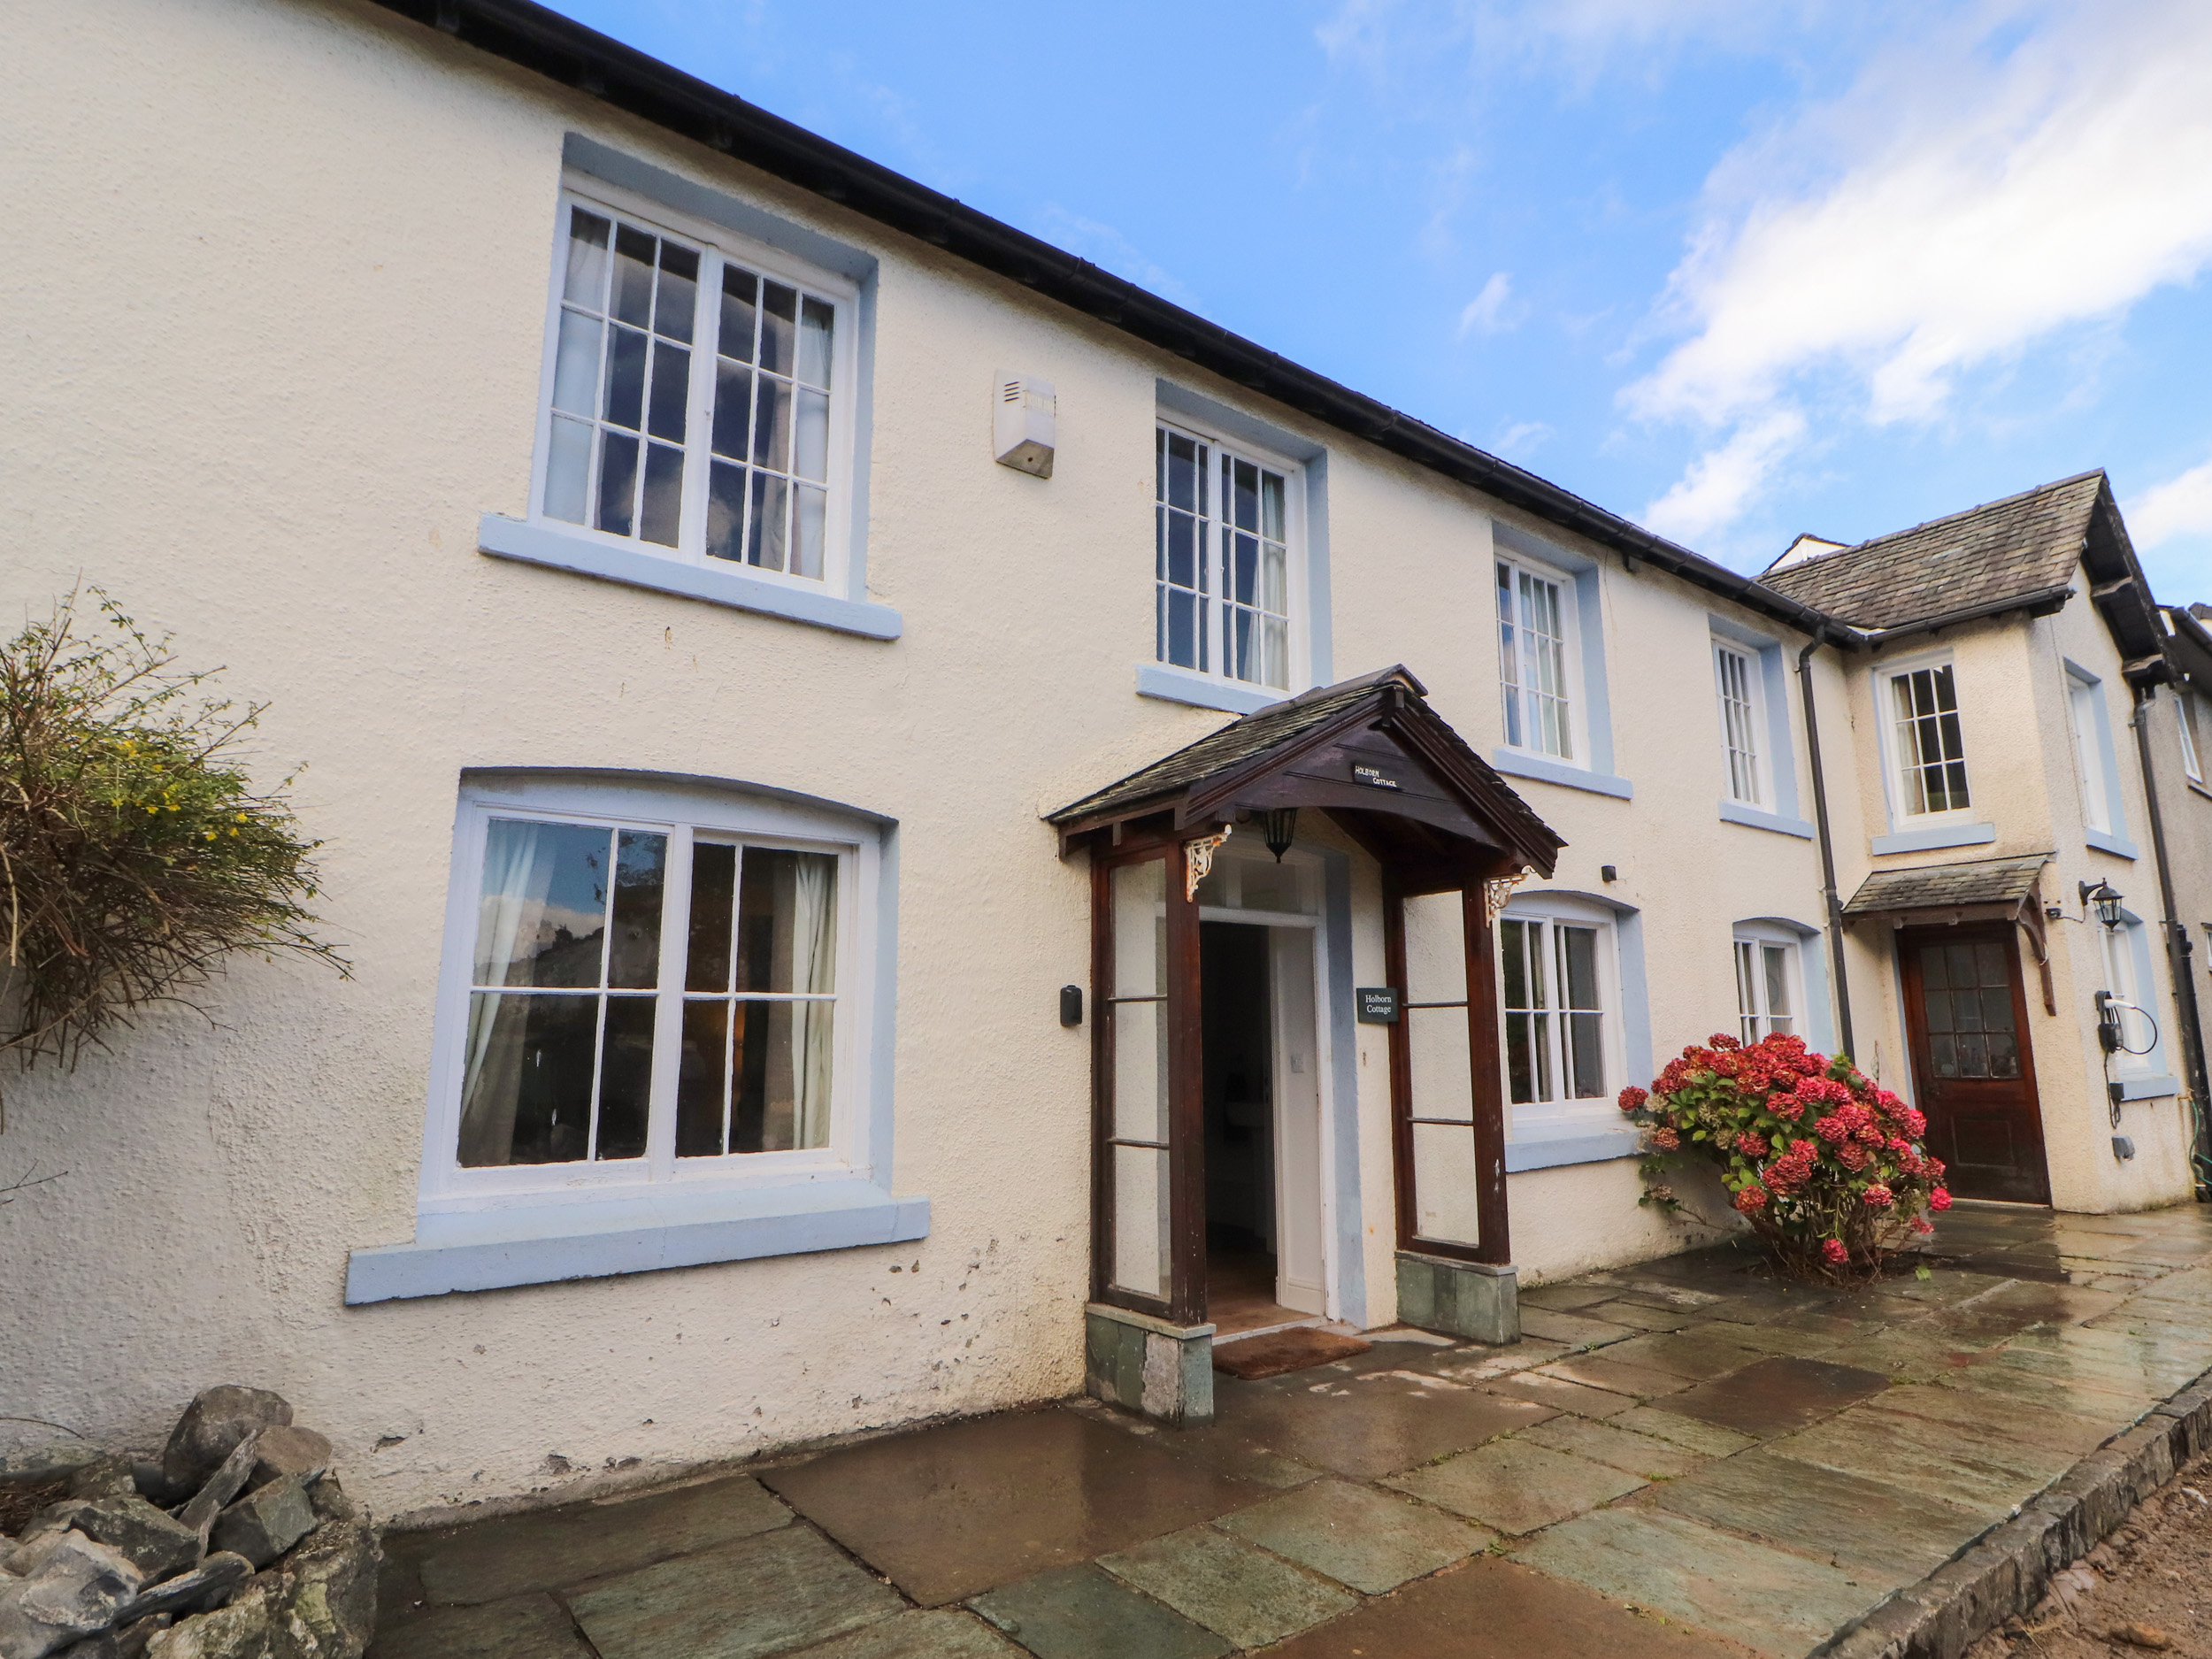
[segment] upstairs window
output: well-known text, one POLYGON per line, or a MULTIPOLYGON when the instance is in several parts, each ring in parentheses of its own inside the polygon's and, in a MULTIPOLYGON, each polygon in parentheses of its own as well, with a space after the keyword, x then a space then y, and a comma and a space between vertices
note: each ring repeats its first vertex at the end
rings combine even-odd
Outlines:
POLYGON ((1892 674, 1888 680, 1892 738, 1902 817, 1918 817, 1966 809, 1970 803, 1953 665, 1947 663, 1892 674))
POLYGON ((757 250, 677 233, 637 214, 571 193, 562 198, 562 245, 549 325, 537 502, 539 518, 664 556, 732 564, 813 583, 833 576, 844 516, 850 418, 850 286, 757 250))
POLYGON ((2069 709, 2073 730, 2085 822, 2090 829, 2108 833, 2114 829, 2110 807, 2113 781, 2106 756, 2107 730, 2102 720, 2101 687, 2098 682, 2070 671, 2067 677, 2069 709))
POLYGON ((1720 722, 1725 758, 1728 799, 1750 805, 1763 805, 1759 733, 1763 721, 1763 690, 1757 664, 1747 651, 1716 641, 1712 646, 1720 722))
POLYGON ((1517 563, 1501 560, 1495 565, 1500 661, 1506 745, 1571 762, 1576 758, 1572 710, 1568 691, 1573 624, 1573 588, 1563 577, 1517 563))
POLYGON ((2177 693, 2177 728, 2185 773, 2190 781, 2201 785, 2205 780, 2192 724, 2193 707, 2195 700, 2192 693, 2185 687, 2177 693))
POLYGON ((1287 691, 1294 669, 1292 597, 1295 579, 1294 468, 1250 458, 1204 436, 1163 425, 1156 429, 1156 655, 1159 662, 1233 680, 1287 691))

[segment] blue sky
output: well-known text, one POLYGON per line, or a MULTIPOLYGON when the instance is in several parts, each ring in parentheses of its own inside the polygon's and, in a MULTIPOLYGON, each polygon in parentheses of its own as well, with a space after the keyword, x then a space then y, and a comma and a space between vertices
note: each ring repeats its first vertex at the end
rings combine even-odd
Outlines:
POLYGON ((2101 465, 2111 475, 2160 597, 2212 599, 2212 30, 2202 0, 1299 0, 1066 6, 835 0, 557 0, 558 9, 1734 566, 1755 572, 1801 531, 1856 541, 2101 465))

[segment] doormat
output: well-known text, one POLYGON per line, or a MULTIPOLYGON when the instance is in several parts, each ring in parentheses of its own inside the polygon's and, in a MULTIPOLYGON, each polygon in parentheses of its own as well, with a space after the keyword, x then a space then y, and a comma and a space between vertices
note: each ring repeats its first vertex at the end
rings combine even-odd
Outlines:
POLYGON ((1215 1346, 1212 1356, 1213 1370, 1242 1380, 1256 1380, 1278 1376, 1337 1361, 1370 1351, 1369 1342, 1317 1328, 1302 1327, 1215 1346))

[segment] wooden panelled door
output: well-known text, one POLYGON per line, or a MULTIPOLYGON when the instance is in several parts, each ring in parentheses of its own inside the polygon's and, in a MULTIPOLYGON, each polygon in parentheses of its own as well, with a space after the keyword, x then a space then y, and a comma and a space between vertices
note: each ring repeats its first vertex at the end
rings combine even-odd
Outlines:
POLYGON ((1907 928, 1898 933, 1899 967, 1918 1104, 1929 1118, 1927 1145, 1947 1165, 1947 1186, 1960 1197, 2044 1204, 2049 1202, 2049 1185, 2019 955, 2010 924, 1907 928))

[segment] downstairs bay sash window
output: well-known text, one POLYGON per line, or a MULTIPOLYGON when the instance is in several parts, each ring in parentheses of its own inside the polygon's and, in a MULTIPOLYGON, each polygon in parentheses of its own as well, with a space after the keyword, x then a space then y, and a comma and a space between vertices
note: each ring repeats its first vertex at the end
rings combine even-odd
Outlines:
POLYGON ((835 578, 845 508, 853 380, 849 285, 747 248, 664 229, 646 216, 570 192, 564 195, 541 418, 536 517, 687 562, 723 561, 816 584, 835 578))
POLYGON ((1800 1034, 1798 945, 1755 935, 1738 934, 1733 941, 1740 1040, 1749 1045, 1774 1034, 1800 1034))
POLYGON ((858 847, 753 833, 730 826, 538 811, 488 803, 472 809, 463 846, 473 913, 467 916, 465 1007, 450 1010, 459 1038, 442 1068, 435 1153, 442 1175, 426 1187, 447 1196, 640 1185, 845 1168, 856 1137, 845 1101, 854 1098, 859 924, 855 912, 858 847))

